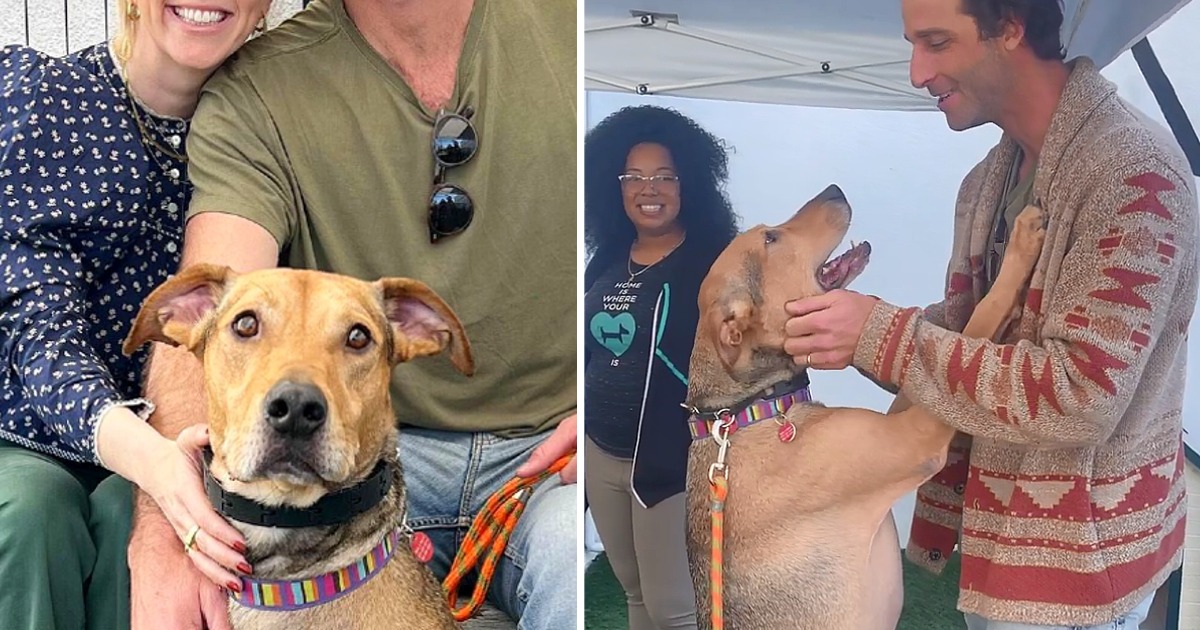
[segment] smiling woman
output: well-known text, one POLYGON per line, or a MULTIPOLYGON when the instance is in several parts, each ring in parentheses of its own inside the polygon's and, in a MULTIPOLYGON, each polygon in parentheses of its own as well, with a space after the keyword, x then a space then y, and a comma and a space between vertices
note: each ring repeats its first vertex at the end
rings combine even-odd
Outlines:
POLYGON ((0 616, 6 628, 125 628, 129 621, 125 550, 132 507, 129 482, 136 484, 162 508, 196 565, 220 585, 236 584, 234 569, 246 566, 240 536, 207 506, 197 474, 198 453, 207 436, 198 428, 170 441, 144 423, 154 404, 139 397, 144 355, 122 356, 120 345, 145 294, 175 271, 191 185, 187 177, 187 139, 200 88, 214 70, 246 40, 267 12, 269 0, 241 0, 193 6, 149 0, 121 0, 122 32, 117 38, 59 58, 23 45, 0 48, 0 205, 0 264, 5 270, 5 291, 0 300, 0 485, 0 576, 23 576, 0 589, 0 616))
POLYGON ((683 489, 689 434, 680 402, 685 398, 689 358, 698 316, 696 292, 710 265, 736 233, 735 216, 724 193, 727 157, 723 143, 677 111, 648 106, 625 109, 610 116, 589 134, 585 146, 585 235, 592 258, 585 273, 585 397, 587 462, 585 492, 614 572, 628 594, 630 629, 696 628, 696 614, 685 549, 683 489))
POLYGON ((158 0, 129 0, 124 12, 122 32, 114 42, 118 58, 137 66, 166 64, 177 67, 180 71, 197 73, 206 78, 253 32, 264 29, 268 0, 224 0, 218 3, 207 0, 189 0, 182 2, 158 0), (138 38, 151 40, 152 45, 133 46, 138 38))

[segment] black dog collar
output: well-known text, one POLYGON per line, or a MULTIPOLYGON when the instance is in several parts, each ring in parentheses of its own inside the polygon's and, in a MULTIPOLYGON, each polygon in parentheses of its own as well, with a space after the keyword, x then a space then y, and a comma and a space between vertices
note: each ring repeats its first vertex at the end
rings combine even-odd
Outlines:
POLYGON ((371 475, 357 485, 326 495, 311 506, 303 508, 285 506, 269 507, 252 500, 225 490, 211 474, 209 469, 213 456, 211 447, 204 449, 204 463, 203 478, 208 499, 217 512, 231 519, 259 526, 289 528, 336 525, 346 522, 379 504, 389 491, 392 484, 392 467, 382 460, 378 463, 371 475))

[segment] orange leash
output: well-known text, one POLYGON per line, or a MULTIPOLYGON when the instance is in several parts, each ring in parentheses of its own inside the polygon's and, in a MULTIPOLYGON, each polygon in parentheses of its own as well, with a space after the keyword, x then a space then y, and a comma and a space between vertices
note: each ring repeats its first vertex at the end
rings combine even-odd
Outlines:
POLYGON ((712 609, 711 613, 713 630, 723 630, 723 542, 724 520, 723 509, 728 490, 726 477, 722 474, 715 477, 711 487, 712 493, 712 540, 710 578, 711 599, 712 609))
POLYGON ((712 521, 711 532, 710 587, 712 630, 723 630, 724 625, 723 606, 723 555, 724 507, 728 492, 728 465, 725 460, 730 442, 729 435, 733 423, 731 416, 718 422, 713 426, 712 437, 719 447, 717 461, 711 464, 708 473, 712 501, 710 507, 712 521))
POLYGON ((571 461, 576 453, 572 452, 555 461, 547 470, 535 476, 525 478, 515 477, 492 495, 473 521, 442 585, 447 597, 452 614, 457 621, 465 621, 476 614, 484 602, 497 565, 516 526, 534 486, 550 476, 559 472, 571 461), (470 598, 462 607, 458 603, 458 591, 460 583, 482 558, 482 564, 470 598))

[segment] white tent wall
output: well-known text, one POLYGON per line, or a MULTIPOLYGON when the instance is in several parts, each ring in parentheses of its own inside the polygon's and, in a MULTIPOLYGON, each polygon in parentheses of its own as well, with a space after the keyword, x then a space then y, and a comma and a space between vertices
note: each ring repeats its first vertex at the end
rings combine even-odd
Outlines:
MULTIPOLYGON (((125 5, 124 0, 0 0, 0 45, 25 44, 52 55, 62 55, 99 42, 116 34, 120 24, 120 13, 125 5)), ((267 25, 274 26, 301 8, 304 0, 273 0, 267 25)))

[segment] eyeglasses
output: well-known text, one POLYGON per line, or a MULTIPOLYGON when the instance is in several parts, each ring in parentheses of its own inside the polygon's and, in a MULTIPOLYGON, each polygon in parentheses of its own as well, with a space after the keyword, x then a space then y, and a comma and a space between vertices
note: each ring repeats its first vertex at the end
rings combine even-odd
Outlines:
POLYGON ((660 174, 649 176, 645 176, 638 174, 625 173, 618 176, 619 181, 624 185, 635 185, 643 188, 647 183, 652 183, 658 185, 678 183, 679 179, 677 175, 660 174))
POLYGON ((470 120, 474 112, 469 105, 461 113, 449 113, 440 111, 434 125, 431 149, 436 164, 432 192, 429 201, 429 216, 428 220, 431 242, 436 243, 439 239, 461 233, 471 224, 474 213, 474 204, 466 190, 458 185, 443 182, 448 169, 465 164, 477 153, 478 143, 477 133, 470 120))

